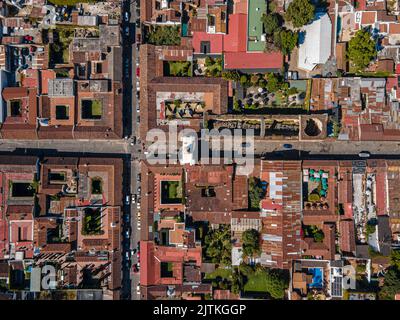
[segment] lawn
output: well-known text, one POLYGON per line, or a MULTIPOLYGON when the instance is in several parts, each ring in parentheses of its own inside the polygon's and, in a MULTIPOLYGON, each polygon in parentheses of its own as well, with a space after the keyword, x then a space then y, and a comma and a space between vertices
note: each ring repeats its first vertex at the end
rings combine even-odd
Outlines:
POLYGON ((211 280, 213 280, 219 277, 223 279, 233 280, 232 279, 232 269, 218 268, 213 272, 209 273, 205 275, 204 279, 211 280))
POLYGON ((268 288, 267 279, 264 273, 260 273, 254 272, 248 279, 248 280, 244 286, 244 291, 251 292, 268 292, 268 288))
POLYGON ((180 181, 162 181, 161 184, 161 203, 167 204, 180 203, 182 202, 182 182, 180 181))

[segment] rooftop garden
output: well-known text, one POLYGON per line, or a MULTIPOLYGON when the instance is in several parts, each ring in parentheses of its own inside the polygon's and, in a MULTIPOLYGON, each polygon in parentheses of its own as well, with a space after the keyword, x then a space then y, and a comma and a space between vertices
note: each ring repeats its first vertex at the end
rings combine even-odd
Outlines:
POLYGON ((191 77, 192 75, 192 65, 190 61, 164 61, 163 66, 164 72, 163 70, 164 76, 170 76, 187 77, 191 77))
POLYGON ((91 208, 86 208, 83 213, 82 222, 82 235, 101 235, 105 233, 102 229, 101 220, 101 211, 99 208, 95 209, 91 208))
POLYGON ((146 42, 155 45, 180 45, 181 40, 180 35, 180 26, 156 26, 150 26, 146 34, 146 42))
POLYGON ((83 99, 81 102, 81 109, 82 119, 89 120, 96 120, 101 119, 102 115, 102 102, 101 100, 93 99, 83 99))
POLYGON ((322 170, 317 171, 313 169, 305 169, 303 173, 303 177, 304 195, 305 195, 304 202, 304 208, 308 210, 329 209, 329 205, 327 201, 327 198, 329 190, 328 180, 329 176, 328 172, 325 172, 322 170))
POLYGON ((180 180, 178 181, 161 181, 161 203, 164 204, 178 204, 182 203, 183 197, 182 181, 180 180))

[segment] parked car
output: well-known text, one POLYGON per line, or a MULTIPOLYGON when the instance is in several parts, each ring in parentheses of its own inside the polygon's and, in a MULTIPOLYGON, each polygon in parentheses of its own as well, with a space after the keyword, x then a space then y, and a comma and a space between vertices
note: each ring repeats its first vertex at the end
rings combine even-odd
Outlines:
POLYGON ((136 201, 136 195, 132 195, 132 203, 134 204, 136 201))
POLYGON ((130 236, 129 230, 126 230, 125 233, 125 237, 127 238, 131 237, 130 236))
POLYGON ((139 270, 136 264, 134 264, 133 267, 133 272, 135 273, 139 272, 139 270))
POLYGON ((370 157, 371 153, 370 155, 370 152, 366 151, 362 151, 357 155, 362 158, 366 158, 370 157))
POLYGON ((139 172, 137 175, 137 181, 140 182, 141 180, 141 175, 139 172))
POLYGON ((140 211, 137 211, 137 216, 140 220, 141 212, 140 211))
POLYGON ((141 202, 137 202, 137 209, 140 209, 141 208, 140 203, 141 202))
POLYGON ((137 222, 137 230, 141 230, 141 224, 139 219, 137 222))
POLYGON ((284 144, 283 147, 285 149, 292 149, 292 145, 290 144, 284 144))
POLYGON ((129 260, 130 259, 130 255, 128 250, 127 252, 126 250, 125 255, 126 260, 129 260))
POLYGON ((129 36, 129 26, 125 28, 125 35, 129 36))
POLYGON ((129 205, 130 201, 130 196, 128 195, 126 195, 125 202, 126 205, 129 205))
POLYGON ((137 287, 137 294, 140 295, 140 284, 138 284, 137 287))
POLYGON ((137 193, 140 193, 141 191, 141 187, 139 185, 137 188, 137 193))

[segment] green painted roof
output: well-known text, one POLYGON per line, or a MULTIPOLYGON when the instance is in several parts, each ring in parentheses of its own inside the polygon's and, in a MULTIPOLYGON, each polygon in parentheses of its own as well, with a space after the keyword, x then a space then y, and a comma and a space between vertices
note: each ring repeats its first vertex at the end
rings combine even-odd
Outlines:
POLYGON ((263 25, 261 21, 261 18, 264 13, 266 13, 267 8, 267 4, 266 0, 248 0, 248 27, 247 50, 250 51, 264 51, 265 46, 265 42, 261 41, 261 36, 263 33, 263 25), (257 38, 257 42, 253 41, 257 38))

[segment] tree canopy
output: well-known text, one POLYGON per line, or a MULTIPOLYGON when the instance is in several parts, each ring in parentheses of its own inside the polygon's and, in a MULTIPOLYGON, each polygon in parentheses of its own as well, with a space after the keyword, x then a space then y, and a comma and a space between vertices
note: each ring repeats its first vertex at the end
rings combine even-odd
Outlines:
POLYGON ((279 48, 284 55, 289 55, 296 46, 298 41, 298 33, 296 32, 291 31, 291 30, 282 29, 274 33, 274 41, 275 45, 279 48))
POLYGON ((252 256, 260 254, 259 233, 256 229, 251 229, 244 231, 242 234, 242 243, 243 253, 244 257, 252 257, 252 256))
POLYGON ((261 186, 261 180, 255 177, 250 177, 249 180, 249 205, 250 209, 259 209, 259 204, 263 194, 263 190, 261 186))
POLYGON ((358 31, 353 38, 349 41, 347 53, 348 57, 358 71, 365 69, 369 64, 371 60, 375 58, 377 53, 376 51, 375 42, 372 38, 368 30, 364 29, 358 31))
POLYGON ((286 19, 292 23, 293 27, 298 28, 311 22, 314 17, 315 8, 313 4, 308 0, 293 0, 289 5, 286 14, 286 19))
POLYGON ((147 35, 147 42, 151 44, 158 45, 180 45, 181 38, 180 37, 180 28, 177 26, 152 26, 150 31, 147 35))
POLYGON ((225 265, 231 265, 231 250, 232 246, 231 241, 231 231, 229 225, 222 225, 217 229, 209 231, 205 238, 205 248, 206 256, 214 263, 221 263, 225 265))
POLYGON ((281 26, 281 19, 279 15, 280 14, 274 13, 270 14, 264 14, 261 19, 262 23, 263 22, 265 33, 269 36, 274 34, 274 32, 278 30, 281 26))

